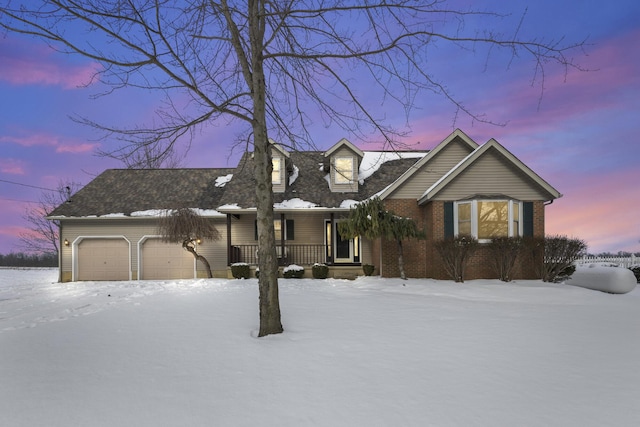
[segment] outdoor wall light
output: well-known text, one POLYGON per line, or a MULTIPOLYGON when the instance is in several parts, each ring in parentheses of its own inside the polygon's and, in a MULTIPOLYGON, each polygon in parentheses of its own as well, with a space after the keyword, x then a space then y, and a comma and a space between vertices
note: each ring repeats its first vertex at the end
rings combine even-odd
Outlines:
POLYGON ((200 244, 201 243, 201 239, 199 238, 197 238, 196 241, 197 244, 200 244))
POLYGON ((64 246, 69 246, 69 241, 66 239, 64 239, 64 246))

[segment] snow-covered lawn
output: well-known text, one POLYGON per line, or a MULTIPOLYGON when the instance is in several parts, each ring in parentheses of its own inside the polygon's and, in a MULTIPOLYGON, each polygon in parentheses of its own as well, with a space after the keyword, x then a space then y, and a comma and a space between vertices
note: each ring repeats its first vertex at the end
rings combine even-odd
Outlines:
POLYGON ((0 426, 512 426, 640 426, 640 288, 624 295, 613 295, 571 286, 525 281, 506 284, 496 281, 471 281, 464 284, 429 280, 408 280, 361 278, 355 281, 282 279, 279 284, 285 334, 257 339, 257 280, 202 280, 56 283, 57 270, 0 270, 0 426))

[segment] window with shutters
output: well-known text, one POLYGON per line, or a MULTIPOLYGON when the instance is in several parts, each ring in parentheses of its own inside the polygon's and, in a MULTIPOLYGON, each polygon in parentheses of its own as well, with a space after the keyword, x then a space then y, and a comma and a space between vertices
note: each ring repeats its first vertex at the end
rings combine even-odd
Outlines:
POLYGON ((468 234, 477 238, 480 242, 489 241, 493 238, 500 237, 514 237, 523 235, 522 224, 522 202, 511 200, 472 200, 466 201, 455 202, 453 211, 454 217, 454 235, 468 234))

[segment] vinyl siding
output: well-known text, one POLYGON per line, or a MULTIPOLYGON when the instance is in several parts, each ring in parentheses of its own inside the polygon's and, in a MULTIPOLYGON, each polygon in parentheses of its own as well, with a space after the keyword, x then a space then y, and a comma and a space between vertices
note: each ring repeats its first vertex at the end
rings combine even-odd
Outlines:
MULTIPOLYGON (((74 241, 80 238, 111 236, 123 236, 131 243, 131 265, 132 277, 135 281, 138 277, 138 250, 139 244, 144 238, 158 235, 156 221, 151 219, 84 219, 80 220, 63 220, 61 240, 67 239, 70 243, 69 247, 62 245, 61 256, 61 271, 70 273, 73 268, 72 261, 74 241)), ((223 219, 215 219, 214 223, 220 234, 220 240, 213 242, 204 241, 197 250, 210 262, 212 269, 226 269, 226 227, 223 219)), ((198 262, 196 270, 202 270, 202 265, 198 262)))
POLYGON ((438 193, 432 200, 459 200, 478 195, 503 195, 520 200, 545 200, 549 196, 542 193, 532 180, 506 160, 496 151, 491 149, 482 156, 438 193))
POLYGON ((417 199, 421 197, 427 189, 431 186, 446 173, 448 172, 463 159, 471 153, 471 148, 459 139, 456 139, 451 142, 425 164, 405 182, 393 193, 387 198, 396 199, 417 199))

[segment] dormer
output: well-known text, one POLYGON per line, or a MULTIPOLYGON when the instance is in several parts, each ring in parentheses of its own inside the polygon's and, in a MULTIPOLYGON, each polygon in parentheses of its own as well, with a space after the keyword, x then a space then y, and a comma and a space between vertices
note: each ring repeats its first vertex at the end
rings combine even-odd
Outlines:
POLYGON ((354 145, 344 138, 324 153, 324 159, 325 169, 329 174, 328 180, 331 191, 336 192, 358 192, 358 172, 364 153, 354 145))
POLYGON ((272 185, 274 193, 281 193, 286 190, 289 173, 288 171, 291 169, 290 153, 272 140, 270 140, 273 170, 272 173, 272 185))

